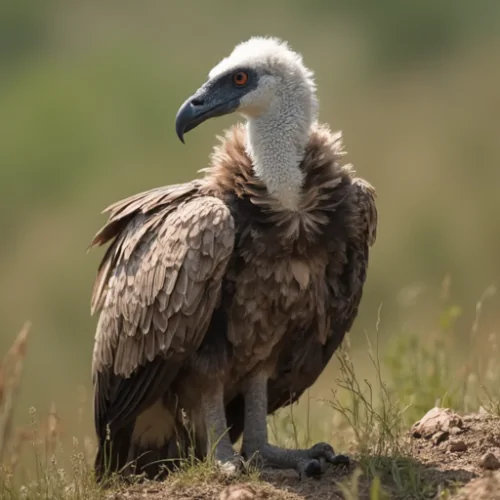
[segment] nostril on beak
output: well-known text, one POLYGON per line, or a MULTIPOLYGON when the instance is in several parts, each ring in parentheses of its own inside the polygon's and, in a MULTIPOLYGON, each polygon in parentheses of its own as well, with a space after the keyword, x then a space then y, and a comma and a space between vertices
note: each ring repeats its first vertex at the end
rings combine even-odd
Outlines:
POLYGON ((191 105, 194 106, 200 106, 204 105, 205 102, 203 98, 201 97, 197 97, 191 100, 191 105))

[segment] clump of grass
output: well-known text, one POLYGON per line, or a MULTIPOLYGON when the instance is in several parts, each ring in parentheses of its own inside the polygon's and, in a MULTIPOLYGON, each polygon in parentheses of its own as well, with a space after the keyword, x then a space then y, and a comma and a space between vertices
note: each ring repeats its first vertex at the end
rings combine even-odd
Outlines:
POLYGON ((471 327, 468 339, 461 339, 460 343, 466 352, 460 356, 456 343, 459 336, 455 329, 456 323, 462 315, 462 309, 450 301, 449 292, 449 281, 445 280, 441 295, 442 307, 435 328, 431 331, 421 332, 405 331, 390 342, 384 359, 384 365, 386 372, 387 390, 407 407, 404 417, 404 424, 408 427, 434 406, 449 407, 464 413, 478 411, 481 406, 500 415, 498 381, 500 374, 500 364, 498 360, 498 350, 495 334, 490 334, 485 345, 484 339, 479 338, 479 328, 481 315, 485 302, 496 293, 495 287, 488 287, 476 304, 474 321, 471 327))
POLYGON ((35 408, 30 409, 31 422, 29 426, 18 429, 14 429, 13 416, 19 393, 27 351, 29 334, 31 325, 28 321, 20 331, 0 365, 0 498, 7 500, 41 499, 45 500, 100 500, 104 494, 96 484, 88 460, 88 454, 83 451, 77 439, 73 439, 73 448, 70 458, 70 466, 67 470, 59 466, 57 456, 60 449, 61 424, 54 404, 47 416, 40 422, 35 408), (24 477, 24 471, 18 471, 22 447, 30 446, 34 457, 35 465, 35 478, 24 477))
MULTIPOLYGON (((11 442, 13 435, 13 415, 15 408, 16 401, 19 391, 27 348, 27 341, 31 325, 28 321, 19 332, 13 344, 3 359, 0 365, 0 462, 4 468, 7 458, 7 454, 10 448, 11 457, 17 458, 18 454, 15 451, 15 445, 11 442)), ((15 459, 13 463, 11 460, 10 466, 14 468, 17 463, 15 459)))
POLYGON ((368 354, 376 375, 375 384, 367 380, 359 381, 350 353, 350 343, 348 335, 336 355, 340 368, 338 389, 332 392, 333 397, 328 402, 332 409, 342 416, 353 438, 359 467, 347 481, 339 486, 346 498, 358 499, 361 495, 360 488, 364 488, 363 498, 379 500, 417 493, 421 486, 405 440, 404 414, 407 409, 400 401, 394 398, 383 378, 379 349, 380 310, 379 310, 374 348, 367 335, 368 354))
POLYGON ((338 388, 343 391, 344 398, 337 397, 338 390, 332 391, 332 399, 328 401, 333 410, 342 415, 353 433, 356 449, 361 455, 370 454, 377 456, 386 456, 399 453, 400 449, 400 437, 403 433, 403 415, 406 409, 398 401, 394 401, 382 377, 382 371, 377 348, 375 352, 368 340, 369 356, 377 374, 376 387, 368 380, 359 381, 350 354, 350 345, 348 337, 337 353, 337 358, 340 364, 340 373, 338 383, 338 388))
POLYGON ((381 481, 378 476, 373 479, 368 488, 362 484, 362 477, 363 473, 361 468, 357 468, 347 480, 338 484, 338 487, 342 495, 345 500, 358 500, 362 497, 371 500, 389 500, 390 498, 382 487, 381 481))
MULTIPOLYGON (((268 429, 271 442, 278 446, 296 448, 306 447, 310 445, 310 406, 307 409, 305 422, 297 418, 294 410, 295 404, 291 404, 285 409, 271 416, 268 420, 268 429)), ((307 392, 306 396, 309 403, 309 395, 307 392)))
MULTIPOLYGON (((423 338, 421 333, 405 332, 389 344, 384 360, 384 365, 387 371, 387 390, 401 401, 408 409, 405 416, 405 424, 410 425, 417 420, 431 408, 435 406, 447 406, 457 409, 463 408, 463 394, 464 382, 456 375, 448 344, 452 338, 447 336, 447 332, 443 330, 435 339, 423 338)), ((444 313, 451 319, 457 312, 453 307, 444 313)))

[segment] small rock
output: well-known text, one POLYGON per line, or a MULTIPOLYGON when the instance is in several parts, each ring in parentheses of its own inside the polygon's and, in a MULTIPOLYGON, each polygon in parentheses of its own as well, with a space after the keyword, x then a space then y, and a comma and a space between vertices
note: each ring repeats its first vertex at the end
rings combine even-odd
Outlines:
POLYGON ((467 446, 465 442, 462 440, 455 440, 450 442, 448 445, 448 450, 451 452, 464 452, 467 450, 467 446))
POLYGON ((488 452, 481 457, 479 461, 479 466, 484 469, 491 470, 498 470, 500 467, 500 462, 494 454, 490 452, 488 452))
POLYGON ((450 434, 457 435, 464 431, 464 425, 460 416, 448 409, 435 407, 426 413, 423 418, 412 426, 411 433, 415 438, 433 439, 434 442, 441 442, 446 439, 447 439, 450 434))

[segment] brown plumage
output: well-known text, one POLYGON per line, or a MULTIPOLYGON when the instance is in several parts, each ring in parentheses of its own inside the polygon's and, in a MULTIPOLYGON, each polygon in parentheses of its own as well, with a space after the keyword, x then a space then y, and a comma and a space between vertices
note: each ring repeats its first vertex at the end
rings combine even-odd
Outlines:
MULTIPOLYGON (((93 310, 102 309, 97 331, 93 367, 96 384, 96 426, 101 439, 105 438, 107 422, 121 422, 115 432, 131 424, 144 408, 159 400, 199 400, 198 389, 187 384, 189 380, 222 373, 226 381, 228 419, 235 440, 243 429, 243 405, 240 386, 253 365, 273 359, 269 384, 269 413, 296 400, 317 378, 351 326, 357 312, 366 275, 369 245, 374 242, 377 222, 373 188, 355 175, 352 167, 339 164, 343 155, 340 135, 330 133, 326 127, 317 127, 312 134, 302 166, 306 174, 303 215, 298 217, 281 210, 252 171, 250 159, 245 152, 243 128, 235 125, 214 153, 212 165, 204 178, 182 185, 164 187, 133 196, 109 207, 110 219, 94 239, 92 245, 114 240, 101 263, 92 298, 93 310), (216 330, 220 320, 212 316, 224 316, 224 331, 216 330)), ((170 414, 179 415, 173 404, 170 414)))
MULTIPOLYGON (((95 426, 100 444, 95 467, 100 478, 105 468, 122 469, 129 461, 152 477, 159 473, 159 461, 174 459, 187 452, 190 441, 188 431, 195 431, 195 452, 204 458, 213 441, 208 428, 211 421, 217 432, 225 431, 224 415, 217 413, 219 396, 233 443, 245 429, 243 454, 251 454, 253 438, 267 461, 281 467, 291 466, 309 474, 311 468, 302 462, 318 458, 324 452, 301 455, 273 448, 266 456, 261 429, 249 429, 253 408, 245 407, 245 400, 265 405, 264 416, 296 400, 318 377, 356 318, 366 276, 369 248, 375 241, 377 218, 373 187, 355 175, 352 166, 343 164, 342 138, 324 126, 312 124, 299 168, 303 178, 299 204, 295 211, 284 207, 256 174, 247 146, 245 125, 234 125, 216 148, 203 178, 188 183, 155 189, 130 197, 111 206, 108 222, 93 239, 92 246, 112 242, 101 263, 92 296, 92 311, 100 311, 93 357, 95 426), (251 385, 261 372, 267 385, 267 403, 251 385)), ((228 462, 233 450, 227 442, 216 446, 216 459, 228 462)))

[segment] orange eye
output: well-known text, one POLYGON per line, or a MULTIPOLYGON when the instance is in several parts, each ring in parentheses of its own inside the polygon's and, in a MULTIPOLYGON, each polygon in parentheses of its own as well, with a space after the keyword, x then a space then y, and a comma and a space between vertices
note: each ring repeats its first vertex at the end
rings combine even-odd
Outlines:
POLYGON ((245 85, 248 81, 248 74, 245 72, 241 71, 236 73, 233 76, 233 81, 236 85, 241 86, 245 85))

